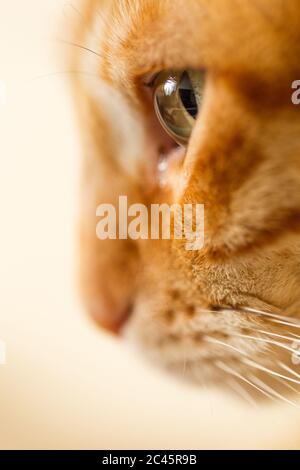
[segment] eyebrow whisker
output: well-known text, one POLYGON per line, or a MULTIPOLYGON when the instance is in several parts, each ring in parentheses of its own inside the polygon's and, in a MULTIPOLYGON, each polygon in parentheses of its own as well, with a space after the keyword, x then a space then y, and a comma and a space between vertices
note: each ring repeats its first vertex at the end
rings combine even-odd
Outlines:
POLYGON ((78 44, 70 41, 62 40, 57 40, 61 43, 72 46, 76 47, 91 53, 101 58, 102 58, 102 55, 92 49, 89 48, 83 45, 78 44))

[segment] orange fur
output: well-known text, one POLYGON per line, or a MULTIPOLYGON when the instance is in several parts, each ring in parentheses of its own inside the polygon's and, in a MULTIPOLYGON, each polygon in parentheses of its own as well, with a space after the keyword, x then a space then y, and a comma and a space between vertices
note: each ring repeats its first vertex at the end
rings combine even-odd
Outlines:
MULTIPOLYGON (((214 361, 220 357, 244 372, 246 367, 232 351, 204 343, 207 335, 228 341, 231 346, 244 349, 267 365, 271 362, 263 345, 234 338, 234 333, 242 333, 258 325, 262 330, 267 327, 265 319, 237 313, 241 305, 299 317, 300 247, 300 110, 291 103, 291 83, 300 77, 300 6, 297 0, 149 0, 84 0, 83 19, 74 30, 74 42, 93 49, 97 55, 76 48, 71 60, 75 67, 87 67, 93 78, 83 74, 74 79, 75 91, 81 110, 81 127, 85 136, 84 147, 81 243, 81 265, 82 287, 87 306, 99 323, 111 330, 116 330, 133 307, 129 330, 151 355, 171 368, 181 369, 183 359, 188 363, 194 377, 201 374, 219 381, 222 373, 214 368, 214 361), (176 191, 165 194, 156 185, 156 167, 158 154, 165 137, 159 128, 150 102, 141 85, 143 75, 169 69, 206 69, 207 79, 204 102, 187 149, 183 165, 177 168, 176 180, 171 174, 169 181, 176 191), (95 233, 95 209, 102 202, 116 202, 119 194, 127 194, 130 201, 150 203, 156 201, 205 203, 205 249, 199 252, 187 252, 180 241, 146 241, 135 243, 128 241, 98 242, 95 233), (210 310, 223 306, 232 308, 231 312, 216 314, 210 310), (128 121, 127 131, 122 131, 128 121)), ((285 326, 273 326, 273 334, 286 334, 285 326)))

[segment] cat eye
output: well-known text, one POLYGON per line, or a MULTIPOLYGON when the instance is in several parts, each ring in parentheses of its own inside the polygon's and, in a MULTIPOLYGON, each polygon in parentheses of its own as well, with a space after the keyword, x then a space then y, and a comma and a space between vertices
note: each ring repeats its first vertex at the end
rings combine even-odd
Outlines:
POLYGON ((154 80, 153 84, 154 94, 154 105, 157 116, 162 126, 169 135, 179 144, 185 146, 188 142, 190 137, 203 100, 204 84, 205 75, 203 71, 185 70, 187 71, 164 71, 158 74, 154 80))

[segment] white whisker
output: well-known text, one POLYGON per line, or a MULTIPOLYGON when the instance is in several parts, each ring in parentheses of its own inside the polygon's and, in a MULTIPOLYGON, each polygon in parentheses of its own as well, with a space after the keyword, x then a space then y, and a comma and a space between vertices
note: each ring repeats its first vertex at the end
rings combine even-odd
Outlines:
POLYGON ((295 334, 291 332, 290 335, 294 337, 295 338, 300 340, 300 336, 295 334))
POLYGON ((216 360, 215 365, 225 372, 238 378, 242 381, 246 383, 270 399, 274 399, 274 397, 268 393, 261 389, 236 371, 222 362, 223 361, 217 361, 216 360))
POLYGON ((263 334, 267 335, 272 336, 283 339, 293 342, 295 341, 295 338, 289 337, 291 336, 286 336, 270 332, 269 332, 262 330, 254 330, 256 331, 263 334))
POLYGON ((300 409, 300 407, 295 403, 286 398, 279 393, 271 387, 257 377, 251 374, 249 377, 253 383, 259 386, 267 392, 273 395, 280 400, 281 400, 287 403, 288 404, 300 409))
POLYGON ((274 380, 276 380, 281 384, 287 388, 294 393, 300 396, 300 390, 298 390, 284 380, 278 377, 274 377, 274 380))
POLYGON ((289 381, 298 385, 300 385, 300 381, 287 376, 281 374, 268 368, 256 363, 255 361, 247 359, 241 359, 242 362, 247 365, 255 368, 259 370, 267 373, 273 376, 276 376, 288 381, 289 381))
POLYGON ((249 355, 245 352, 238 348, 228 343, 223 342, 217 339, 210 337, 206 336, 208 337, 204 337, 203 339, 208 342, 226 347, 236 352, 247 357, 249 357, 249 355))
POLYGON ((288 372, 296 377, 300 379, 300 375, 288 366, 280 361, 278 361, 278 365, 283 368, 286 372, 288 372))
POLYGON ((276 341, 254 336, 239 334, 234 334, 233 336, 256 341, 275 346, 277 346, 292 353, 293 355, 295 352, 296 351, 292 348, 286 345, 276 341))
POLYGON ((243 307, 238 311, 252 313, 262 316, 268 317, 279 320, 286 321, 288 317, 290 320, 291 320, 291 324, 295 324, 300 327, 300 321, 296 319, 291 319, 289 317, 284 316, 269 312, 265 312, 254 308, 247 307, 243 307))
POLYGON ((234 378, 230 379, 228 379, 227 382, 228 386, 231 387, 234 392, 248 403, 256 408, 258 408, 258 404, 257 403, 254 399, 240 383, 234 378))
POLYGON ((285 321, 283 321, 275 319, 270 319, 270 322, 277 324, 288 326, 294 328, 300 329, 300 325, 298 324, 293 323, 285 321))

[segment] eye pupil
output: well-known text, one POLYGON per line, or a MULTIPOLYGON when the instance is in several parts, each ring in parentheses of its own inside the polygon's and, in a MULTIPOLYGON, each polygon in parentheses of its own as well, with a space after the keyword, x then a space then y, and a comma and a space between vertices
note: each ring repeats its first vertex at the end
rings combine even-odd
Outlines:
POLYGON ((181 79, 179 87, 179 94, 182 102, 188 113, 194 118, 196 118, 198 113, 198 107, 192 83, 187 72, 184 72, 181 79))

